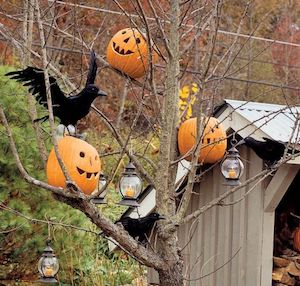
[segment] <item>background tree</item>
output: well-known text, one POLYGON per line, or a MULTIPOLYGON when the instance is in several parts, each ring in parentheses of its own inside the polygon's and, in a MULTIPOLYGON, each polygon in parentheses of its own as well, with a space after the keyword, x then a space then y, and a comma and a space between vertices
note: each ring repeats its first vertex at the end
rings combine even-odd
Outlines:
MULTIPOLYGON (((38 201, 54 203, 58 212, 65 211, 62 202, 85 215, 93 224, 92 230, 97 233, 101 229, 105 235, 114 239, 126 252, 142 265, 154 268, 158 271, 161 285, 182 285, 184 281, 183 261, 178 242, 177 227, 194 217, 186 217, 197 170, 201 174, 205 173, 197 161, 197 155, 200 148, 205 124, 200 115, 211 116, 216 105, 225 97, 261 101, 272 100, 289 105, 298 101, 296 96, 291 97, 287 90, 299 91, 297 85, 290 86, 290 81, 277 82, 275 66, 284 62, 273 63, 271 49, 275 44, 298 48, 292 43, 277 43, 267 37, 272 36, 272 22, 286 1, 273 1, 274 9, 269 13, 270 6, 262 1, 169 1, 86 1, 84 5, 71 2, 27 0, 21 5, 13 5, 9 2, 2 3, 0 32, 3 48, 3 60, 18 65, 11 55, 25 59, 23 65, 30 64, 42 67, 45 71, 45 84, 49 87, 48 74, 55 75, 70 93, 83 86, 87 67, 89 50, 93 48, 97 52, 99 68, 97 84, 109 94, 107 100, 97 100, 90 115, 79 123, 79 130, 88 132, 88 140, 96 146, 105 162, 105 171, 108 175, 109 185, 114 191, 118 180, 117 173, 129 158, 133 161, 145 183, 153 185, 156 190, 157 212, 166 216, 166 220, 158 223, 156 242, 153 247, 145 247, 130 237, 124 229, 112 223, 122 211, 116 208, 114 216, 108 216, 104 208, 99 209, 91 203, 91 197, 86 196, 74 187, 64 190, 44 184, 43 169, 46 149, 57 143, 54 137, 55 123, 50 113, 50 126, 33 124, 33 120, 39 112, 29 100, 30 109, 17 111, 23 116, 13 116, 24 97, 17 100, 14 96, 18 87, 14 86, 1 97, 0 115, 2 123, 1 132, 5 134, 2 144, 10 147, 21 176, 36 189, 35 193, 44 197, 38 201), (105 58, 107 44, 113 34, 124 27, 136 27, 145 33, 149 46, 149 55, 155 49, 159 55, 158 63, 154 64, 149 56, 149 68, 145 76, 139 79, 133 79, 110 67, 105 58), (178 108, 179 88, 187 84, 197 86, 196 96, 190 92, 187 102, 193 102, 193 116, 198 118, 196 147, 192 151, 191 167, 188 177, 188 183, 181 198, 176 195, 175 177, 180 159, 177 149, 177 131, 181 117, 186 114, 178 108), (26 144, 26 148, 35 148, 32 156, 21 149, 27 135, 30 139, 31 144, 26 144), (21 134, 15 125, 27 124, 30 131, 21 134), (52 196, 45 196, 40 188, 47 190, 52 196), (41 158, 38 166, 34 164, 37 158, 41 158), (25 118, 29 112, 30 118, 25 118)), ((6 176, 0 180, 11 191, 3 193, 1 208, 10 211, 13 207, 13 200, 8 196, 16 190, 9 183, 10 168, 15 167, 9 160, 3 159, 0 166, 6 176)), ((19 194, 25 194, 24 183, 18 175, 19 194)), ((20 225, 18 221, 4 227, 5 232, 20 225)), ((43 212, 43 204, 33 203, 30 207, 30 212, 37 207, 43 212)), ((12 84, 7 78, 2 78, 3 85, 12 84)), ((46 224, 55 224, 56 219, 47 219, 46 224)), ((77 221, 70 220, 67 224, 76 225, 77 221)), ((217 204, 217 200, 207 207, 217 204)), ((257 176, 257 180, 266 173, 257 176)), ((90 266, 89 271, 96 270, 90 266)), ((34 212, 36 218, 39 212, 34 212)))

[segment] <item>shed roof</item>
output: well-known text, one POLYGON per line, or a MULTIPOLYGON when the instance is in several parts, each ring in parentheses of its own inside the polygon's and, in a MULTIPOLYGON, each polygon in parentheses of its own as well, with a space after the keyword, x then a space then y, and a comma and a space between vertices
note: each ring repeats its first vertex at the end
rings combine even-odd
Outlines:
POLYGON ((300 114, 300 107, 282 105, 265 103, 251 102, 235 100, 231 100, 225 99, 224 104, 217 109, 215 115, 218 117, 229 105, 234 113, 235 112, 244 118, 250 124, 254 127, 262 131, 266 136, 271 138, 275 140, 279 140, 283 142, 290 142, 299 144, 300 140, 300 128, 299 124, 300 114))

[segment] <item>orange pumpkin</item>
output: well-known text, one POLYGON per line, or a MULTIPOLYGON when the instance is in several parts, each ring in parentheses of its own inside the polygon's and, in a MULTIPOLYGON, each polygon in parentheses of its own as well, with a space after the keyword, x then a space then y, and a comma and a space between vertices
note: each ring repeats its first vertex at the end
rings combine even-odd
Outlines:
MULTIPOLYGON (((121 30, 113 36, 107 48, 107 59, 110 65, 133 78, 137 78, 142 77, 145 73, 148 67, 148 53, 147 42, 144 37, 137 29, 133 28, 128 28, 121 30)), ((153 63, 157 61, 158 56, 156 52, 153 52, 152 59, 153 63)))
MULTIPOLYGON (((226 150, 227 145, 226 134, 225 130, 222 124, 214 117, 210 117, 207 123, 207 119, 205 119, 205 129, 203 135, 198 161, 201 163, 214 163, 223 158, 226 150), (210 144, 214 142, 214 144, 210 144)), ((183 122, 180 127, 178 133, 178 144, 180 155, 183 156, 189 152, 194 146, 196 141, 196 126, 197 118, 192 118, 183 122)), ((185 159, 190 160, 192 156, 189 156, 185 159)))
MULTIPOLYGON (((67 171, 70 177, 85 194, 91 194, 98 186, 99 175, 101 170, 101 162, 97 150, 92 146, 86 142, 77 138, 70 136, 66 136, 58 141, 58 150, 67 171)), ((47 162, 46 171, 49 185, 66 188, 66 180, 61 169, 53 148, 51 151, 47 162)))
POLYGON ((300 252, 300 227, 297 227, 294 232, 293 244, 294 250, 298 252, 299 254, 300 252))

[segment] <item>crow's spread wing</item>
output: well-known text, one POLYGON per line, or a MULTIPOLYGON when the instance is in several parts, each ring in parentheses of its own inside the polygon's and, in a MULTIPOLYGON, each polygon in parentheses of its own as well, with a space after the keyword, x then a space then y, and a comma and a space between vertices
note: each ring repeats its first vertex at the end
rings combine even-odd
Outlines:
POLYGON ((273 139, 265 137, 262 137, 266 142, 275 144, 282 145, 283 143, 284 142, 277 141, 273 139))
MULTIPOLYGON (((44 74, 43 70, 33 67, 25 68, 27 69, 7 73, 6 75, 18 81, 23 83, 23 85, 29 87, 29 91, 34 95, 38 103, 42 105, 47 108, 47 101, 45 81, 44 74)), ((52 102, 53 108, 63 105, 67 102, 67 98, 64 94, 59 87, 55 78, 51 76, 49 77, 52 102)))
POLYGON ((285 144, 279 141, 276 141, 276 140, 265 137, 261 137, 265 140, 265 142, 270 144, 271 146, 283 149, 285 148, 285 144))
POLYGON ((96 57, 95 52, 92 50, 90 54, 89 69, 86 82, 86 86, 88 86, 90 84, 94 84, 97 72, 97 68, 96 57))
POLYGON ((297 147, 297 143, 296 146, 293 144, 288 145, 288 142, 284 143, 281 141, 275 141, 275 140, 264 137, 262 138, 267 142, 273 142, 276 147, 276 148, 280 148, 281 150, 285 150, 283 149, 288 148, 287 152, 289 153, 287 154, 299 154, 300 152, 300 151, 297 147))

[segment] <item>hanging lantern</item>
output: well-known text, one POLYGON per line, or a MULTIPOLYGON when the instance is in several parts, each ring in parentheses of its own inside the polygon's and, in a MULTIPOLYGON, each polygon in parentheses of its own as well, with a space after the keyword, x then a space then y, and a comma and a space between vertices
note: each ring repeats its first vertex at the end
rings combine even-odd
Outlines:
MULTIPOLYGON (((227 138, 225 129, 218 119, 211 117, 208 119, 204 117, 203 118, 205 128, 203 132, 203 137, 201 143, 201 147, 198 159, 198 162, 205 164, 207 163, 212 164, 222 159, 225 153, 227 145, 227 138)), ((196 138, 197 118, 190 118, 182 123, 179 128, 178 135, 178 145, 179 151, 181 156, 183 156, 193 149, 196 142, 196 138)), ((190 160, 192 156, 188 156, 184 159, 190 160)))
POLYGON ((123 198, 119 203, 120 205, 124 205, 134 207, 140 206, 139 205, 136 200, 138 197, 142 189, 142 182, 141 180, 136 173, 135 170, 136 169, 132 162, 128 162, 130 163, 126 166, 119 183, 119 189, 121 194, 123 198))
POLYGON ((42 256, 39 261, 38 264, 38 270, 40 274, 40 277, 39 282, 48 283, 56 283, 58 282, 54 276, 58 273, 59 267, 58 259, 56 257, 53 250, 50 245, 52 240, 48 239, 46 243, 47 245, 44 250, 42 256))
MULTIPOLYGON (((95 148, 86 142, 77 138, 70 136, 66 136, 58 141, 58 148, 60 156, 70 177, 85 194, 91 194, 98 185, 98 182, 101 169, 101 164, 98 152, 95 148)), ((49 185, 65 188, 66 186, 66 180, 58 162, 55 152, 53 147, 51 151, 47 162, 46 171, 49 185)))
MULTIPOLYGON (((133 28, 128 28, 121 30, 114 35, 108 45, 107 50, 107 60, 111 66, 123 72, 133 78, 137 78, 142 77, 145 73, 148 67, 148 52, 147 41, 145 40, 145 36, 140 33, 137 29, 133 28)), ((158 57, 157 53, 153 50, 152 62, 155 63, 158 57)))
POLYGON ((226 180, 225 185, 232 186, 237 186, 241 184, 239 180, 240 179, 242 175, 244 170, 244 166, 240 158, 238 150, 234 147, 228 150, 228 153, 224 160, 222 161, 221 166, 221 171, 226 180))
MULTIPOLYGON (((96 198, 92 199, 92 203, 97 204, 105 204, 107 203, 105 197, 107 193, 108 188, 107 188, 101 192, 96 198)), ((105 186, 107 181, 103 173, 101 171, 99 179, 99 191, 100 190, 105 186)), ((98 189, 96 190, 97 192, 98 190, 98 189)))

